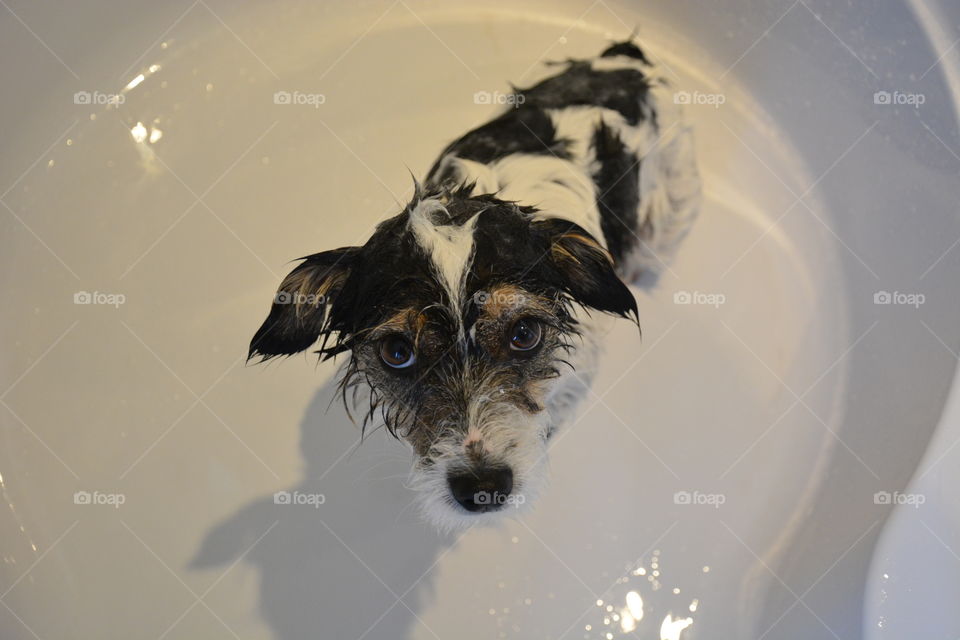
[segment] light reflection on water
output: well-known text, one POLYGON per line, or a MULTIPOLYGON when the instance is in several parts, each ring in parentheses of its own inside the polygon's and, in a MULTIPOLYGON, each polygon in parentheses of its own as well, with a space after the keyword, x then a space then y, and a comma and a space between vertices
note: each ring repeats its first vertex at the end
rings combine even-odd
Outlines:
MULTIPOLYGON (((596 603, 596 608, 591 611, 582 627, 584 640, 612 640, 619 637, 629 636, 652 640, 688 640, 695 620, 694 616, 700 605, 700 599, 684 594, 679 586, 665 584, 665 571, 660 551, 656 550, 648 563, 640 561, 632 565, 596 603)), ((703 573, 709 572, 709 567, 704 566, 703 573)))

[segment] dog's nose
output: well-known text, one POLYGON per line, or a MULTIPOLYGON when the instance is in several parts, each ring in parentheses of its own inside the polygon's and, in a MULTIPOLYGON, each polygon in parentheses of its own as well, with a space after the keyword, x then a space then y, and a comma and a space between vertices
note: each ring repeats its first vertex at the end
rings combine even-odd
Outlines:
POLYGON ((513 488, 513 477, 512 470, 505 466, 482 467, 484 468, 460 470, 449 474, 447 479, 453 496, 458 503, 468 511, 473 512, 481 512, 494 511, 503 507, 513 488))

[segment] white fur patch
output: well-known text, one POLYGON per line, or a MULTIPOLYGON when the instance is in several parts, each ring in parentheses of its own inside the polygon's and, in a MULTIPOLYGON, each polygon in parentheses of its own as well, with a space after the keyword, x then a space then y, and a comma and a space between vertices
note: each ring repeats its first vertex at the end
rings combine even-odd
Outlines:
POLYGON ((599 214, 596 204, 596 189, 591 177, 571 162, 550 155, 528 154, 510 154, 490 164, 484 164, 449 156, 445 161, 454 167, 458 180, 477 181, 472 194, 494 193, 501 199, 537 207, 541 212, 541 217, 565 219, 578 224, 601 242, 605 240, 599 225, 599 214))
POLYGON ((476 214, 462 225, 442 224, 444 216, 449 217, 446 209, 438 199, 432 198, 421 201, 411 211, 408 224, 418 243, 429 256, 434 269, 449 298, 454 317, 459 318, 464 292, 466 276, 472 263, 474 248, 474 232, 480 212, 476 214), (441 219, 437 223, 433 222, 438 213, 441 219))
POLYGON ((496 387, 491 383, 481 383, 467 410, 465 432, 453 432, 433 445, 430 464, 415 464, 408 484, 416 493, 416 500, 424 517, 442 531, 458 531, 473 525, 498 524, 503 518, 527 513, 548 483, 548 454, 551 441, 546 438, 547 432, 560 430, 576 417, 576 409, 596 372, 602 338, 616 320, 603 314, 590 314, 580 309, 573 311, 584 329, 583 342, 569 355, 574 369, 564 367, 563 375, 551 381, 545 392, 545 410, 533 415, 523 412, 512 404, 499 401, 496 387), (490 460, 509 466, 514 474, 513 498, 497 511, 482 513, 468 513, 455 502, 448 485, 447 474, 451 468, 462 468, 470 464, 467 445, 474 449, 479 446, 490 460))
MULTIPOLYGON (((680 242, 689 230, 699 210, 701 190, 699 176, 694 155, 691 127, 683 119, 680 107, 673 102, 673 91, 658 79, 653 78, 644 119, 636 125, 630 125, 618 111, 592 106, 580 106, 548 111, 556 129, 557 138, 569 140, 573 165, 589 176, 597 170, 595 154, 590 144, 597 125, 601 122, 617 133, 628 152, 640 159, 636 169, 639 173, 638 225, 634 232, 639 239, 637 246, 620 267, 624 280, 631 281, 646 272, 660 272, 673 256, 680 242), (651 122, 654 112, 659 126, 655 128, 651 122)), ((639 68, 640 62, 628 57, 619 57, 594 61, 594 69, 639 68)), ((603 238, 593 230, 599 228, 599 210, 584 210, 597 217, 594 227, 578 222, 598 238, 603 238)))
POLYGON ((544 435, 551 424, 551 416, 546 410, 534 415, 523 412, 513 404, 499 401, 493 387, 481 384, 481 390, 471 400, 467 412, 467 433, 455 434, 434 444, 431 465, 415 465, 411 475, 410 485, 417 493, 417 499, 424 516, 440 529, 445 531, 460 530, 472 525, 496 523, 505 515, 510 516, 525 512, 535 501, 546 484, 548 443, 544 435), (485 456, 496 463, 508 466, 513 471, 513 490, 501 510, 484 513, 468 513, 455 502, 448 485, 447 474, 451 468, 469 468, 471 461, 467 452, 467 444, 481 447, 485 456))
POLYGON ((674 103, 672 89, 662 83, 655 83, 649 94, 649 101, 657 115, 658 131, 647 125, 647 131, 633 139, 623 138, 624 144, 636 145, 642 158, 640 180, 639 228, 646 230, 641 236, 642 241, 625 261, 624 269, 627 279, 647 271, 658 272, 671 260, 681 241, 689 231, 699 211, 701 200, 701 182, 694 152, 692 127, 684 120, 681 107, 674 103))
POLYGON ((568 107, 561 109, 549 109, 545 111, 550 118, 555 129, 555 138, 567 141, 567 149, 572 156, 571 162, 581 169, 590 169, 589 165, 592 159, 591 143, 597 126, 602 122, 606 122, 605 115, 610 114, 620 115, 615 112, 596 106, 585 105, 568 107))

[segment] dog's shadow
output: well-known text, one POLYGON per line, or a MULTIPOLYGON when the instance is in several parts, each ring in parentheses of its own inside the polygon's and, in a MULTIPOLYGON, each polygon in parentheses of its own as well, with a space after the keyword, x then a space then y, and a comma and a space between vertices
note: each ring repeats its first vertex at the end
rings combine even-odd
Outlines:
POLYGON ((403 447, 380 432, 368 436, 363 446, 357 447, 358 431, 338 401, 330 402, 336 391, 332 381, 316 392, 301 422, 301 448, 305 464, 304 480, 287 489, 291 504, 277 504, 274 494, 253 501, 209 530, 191 564, 192 569, 226 568, 241 560, 258 568, 260 613, 278 639, 329 638, 406 639, 417 622, 416 613, 431 595, 429 571, 439 553, 454 539, 437 533, 422 521, 410 505, 413 495, 402 483, 410 469, 410 457, 403 447), (404 597, 400 604, 394 594, 404 597))

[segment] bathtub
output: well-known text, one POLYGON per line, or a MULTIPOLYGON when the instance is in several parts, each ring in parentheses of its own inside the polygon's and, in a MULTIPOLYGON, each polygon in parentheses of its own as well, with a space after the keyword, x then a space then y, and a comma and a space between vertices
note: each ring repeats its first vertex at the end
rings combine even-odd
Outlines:
POLYGON ((390 638, 877 639, 960 634, 955 597, 960 567, 960 507, 951 491, 957 457, 956 354, 960 353, 960 257, 957 8, 941 2, 617 2, 282 2, 243 7, 217 0, 175 3, 131 1, 62 6, 10 1, 0 13, 4 90, 0 169, 3 280, 0 445, 0 636, 6 638, 390 638), (245 365, 246 348, 292 258, 358 242, 411 195, 409 173, 422 175, 446 142, 501 109, 511 82, 521 87, 542 78, 544 61, 591 55, 635 30, 695 126, 706 201, 698 223, 667 271, 636 289, 643 335, 625 322, 611 330, 593 392, 551 450, 551 485, 531 510, 496 527, 442 535, 423 522, 405 485, 411 454, 381 430, 362 435, 336 399, 336 367, 307 354, 265 366, 245 365))

